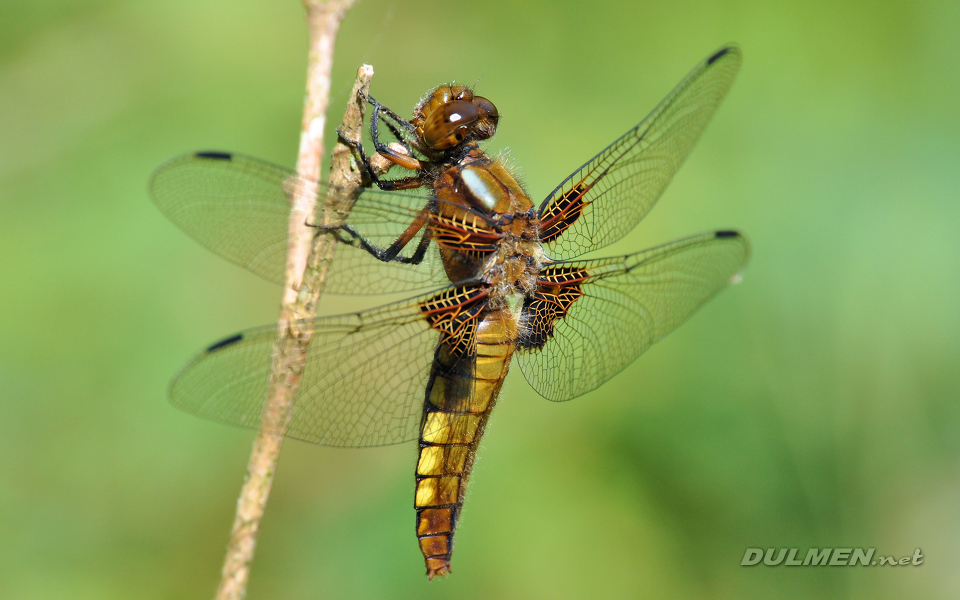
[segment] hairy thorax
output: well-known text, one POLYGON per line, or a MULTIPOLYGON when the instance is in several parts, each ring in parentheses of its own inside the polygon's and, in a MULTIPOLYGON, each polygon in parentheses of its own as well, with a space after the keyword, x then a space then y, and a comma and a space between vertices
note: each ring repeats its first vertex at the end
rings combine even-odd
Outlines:
POLYGON ((473 148, 454 164, 443 170, 433 184, 434 192, 439 200, 436 219, 449 226, 436 234, 442 236, 456 229, 459 237, 444 248, 443 238, 439 239, 444 267, 451 281, 460 281, 479 276, 491 286, 490 298, 494 308, 505 306, 509 296, 516 294, 528 295, 536 287, 536 275, 545 258, 539 242, 540 222, 532 203, 518 182, 500 162, 492 160, 477 148, 473 148))
POLYGON ((491 302, 505 302, 509 296, 519 294, 525 296, 532 294, 537 284, 537 275, 542 266, 544 255, 540 244, 535 236, 539 228, 539 221, 531 214, 504 215, 513 221, 503 229, 504 235, 496 252, 489 260, 484 271, 484 278, 491 286, 491 302))

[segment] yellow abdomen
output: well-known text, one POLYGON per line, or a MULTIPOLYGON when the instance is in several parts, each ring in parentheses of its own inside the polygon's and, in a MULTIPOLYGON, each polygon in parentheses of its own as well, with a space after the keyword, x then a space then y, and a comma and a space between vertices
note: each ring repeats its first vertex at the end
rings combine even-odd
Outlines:
POLYGON ((421 427, 419 457, 416 472, 415 507, 417 511, 417 537, 426 562, 428 578, 449 573, 454 534, 477 447, 509 366, 516 343, 516 320, 509 310, 483 312, 477 319, 475 337, 475 352, 464 356, 453 356, 442 341, 438 349, 428 383, 421 427))

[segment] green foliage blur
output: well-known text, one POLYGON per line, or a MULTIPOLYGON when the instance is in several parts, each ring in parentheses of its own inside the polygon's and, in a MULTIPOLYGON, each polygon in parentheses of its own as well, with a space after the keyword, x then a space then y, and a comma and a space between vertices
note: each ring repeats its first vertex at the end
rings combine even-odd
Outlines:
MULTIPOLYGON (((960 4, 954 1, 888 2, 519 2, 446 3, 366 0, 349 13, 337 43, 329 122, 338 123, 358 65, 374 65, 373 94, 405 113, 427 89, 449 80, 477 84, 504 115, 491 150, 505 151, 536 199, 642 117, 700 60, 724 43, 736 41, 744 48, 743 71, 699 145, 650 217, 609 253, 638 249, 706 229, 735 227, 747 233, 755 251, 745 278, 605 386, 568 404, 546 403, 512 372, 485 437, 458 533, 451 577, 428 583, 414 535, 413 445, 340 451, 291 441, 285 448, 254 562, 248 598, 960 598, 960 478, 960 4), (883 555, 925 554, 920 567, 740 567, 746 547, 875 547, 883 555)), ((293 166, 298 145, 307 36, 300 2, 64 0, 56 3, 6 0, 0 11, 0 598, 205 598, 213 595, 253 434, 181 414, 165 401, 167 381, 193 352, 230 333, 276 320, 281 290, 205 251, 160 215, 146 196, 146 178, 165 159, 193 149, 230 149, 293 166)), ((329 295, 321 307, 327 314, 357 307, 329 295)))

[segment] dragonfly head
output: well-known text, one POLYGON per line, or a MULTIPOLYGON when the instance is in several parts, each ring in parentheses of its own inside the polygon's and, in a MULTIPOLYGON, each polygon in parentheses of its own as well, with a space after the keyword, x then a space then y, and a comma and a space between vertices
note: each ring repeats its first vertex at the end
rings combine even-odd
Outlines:
POLYGON ((411 121, 426 146, 434 150, 449 150, 468 140, 479 141, 492 137, 496 131, 499 115, 495 105, 484 97, 473 94, 472 90, 465 86, 442 85, 426 95, 414 111, 414 116, 411 121))

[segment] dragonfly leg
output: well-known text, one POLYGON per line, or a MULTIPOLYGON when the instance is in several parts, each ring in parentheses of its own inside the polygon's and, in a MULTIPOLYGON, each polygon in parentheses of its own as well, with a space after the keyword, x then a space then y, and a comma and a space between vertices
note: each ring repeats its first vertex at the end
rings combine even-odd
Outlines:
POLYGON ((362 166, 369 180, 377 185, 381 190, 390 191, 413 189, 421 187, 423 183, 422 177, 417 175, 393 180, 383 179, 378 175, 378 170, 381 174, 388 169, 391 163, 413 171, 423 171, 424 165, 413 156, 413 150, 397 126, 386 119, 384 121, 391 133, 395 136, 402 151, 392 148, 379 140, 379 119, 382 112, 405 128, 413 128, 410 124, 369 96, 363 98, 374 106, 371 122, 371 134, 377 153, 389 161, 387 168, 376 168, 371 162, 365 151, 361 142, 346 138, 338 127, 338 136, 341 142, 349 147, 357 160, 362 166))
POLYGON ((413 189, 419 188, 423 185, 423 181, 422 177, 418 176, 407 177, 393 180, 384 179, 377 175, 378 170, 371 163, 365 152, 361 143, 357 141, 346 138, 338 127, 338 136, 341 142, 349 147, 357 160, 360 164, 369 180, 378 186, 381 190, 390 191, 413 189))
POLYGON ((430 239, 429 230, 425 231, 421 238, 413 255, 409 256, 400 256, 400 252, 411 239, 402 236, 388 247, 384 249, 378 248, 371 244, 350 226, 345 224, 332 230, 340 243, 345 243, 364 250, 379 260, 385 262, 396 262, 415 265, 421 263, 429 246, 430 239))
POLYGON ((380 189, 386 191, 391 191, 415 189, 424 186, 424 180, 420 175, 392 180, 381 179, 377 184, 380 189))
POLYGON ((349 224, 343 224, 336 227, 313 226, 334 235, 338 242, 361 248, 379 260, 385 262, 398 262, 408 264, 421 264, 430 243, 430 229, 424 227, 429 217, 429 210, 425 207, 402 234, 388 248, 379 248, 368 241, 349 224), (425 230, 412 256, 403 256, 399 254, 421 230, 425 230))
POLYGON ((380 186, 380 179, 376 173, 376 171, 371 165, 361 142, 347 138, 343 133, 339 126, 337 132, 339 141, 350 148, 356 160, 362 167, 370 181, 380 186))
POLYGON ((364 99, 374 107, 376 113, 382 113, 386 118, 383 120, 386 122, 388 118, 407 131, 410 135, 417 136, 416 128, 411 123, 394 112, 371 96, 365 94, 364 99))
MULTIPOLYGON (((413 156, 413 151, 402 131, 390 120, 385 118, 381 121, 389 130, 395 139, 402 147, 409 156, 413 156)), ((371 126, 371 135, 376 144, 379 142, 379 133, 378 129, 379 119, 372 119, 371 126)))
MULTIPOLYGON (((420 160, 414 157, 411 148, 397 127, 384 118, 384 122, 399 141, 406 153, 398 151, 382 142, 379 137, 379 125, 381 111, 400 119, 398 117, 370 97, 374 107, 371 119, 371 135, 376 151, 390 161, 408 170, 421 171, 424 167, 420 160)), ((401 125, 410 123, 401 120, 401 125)))

